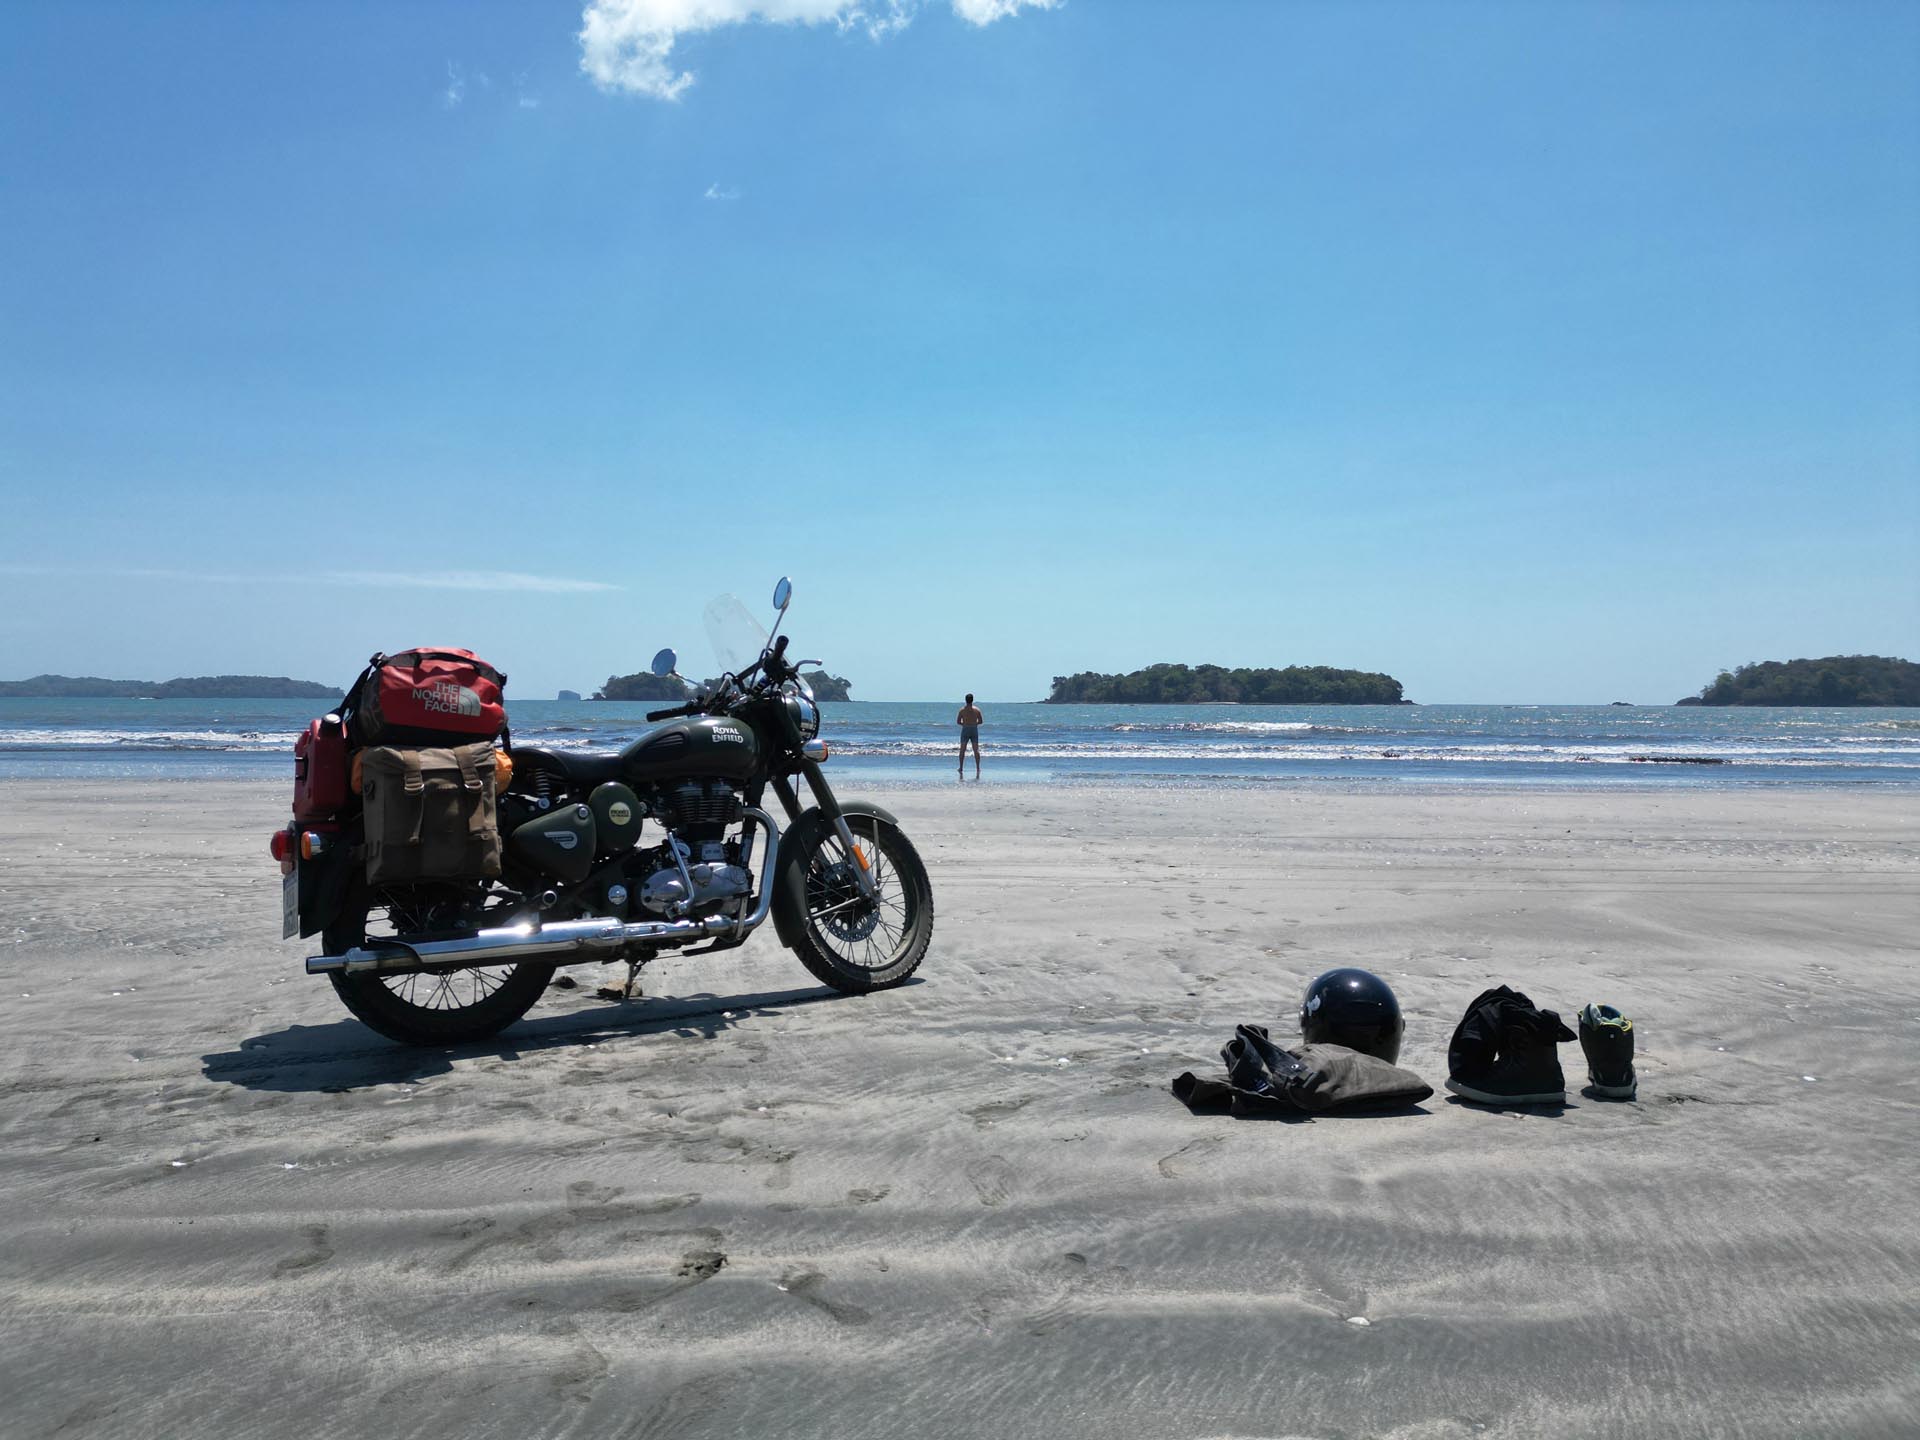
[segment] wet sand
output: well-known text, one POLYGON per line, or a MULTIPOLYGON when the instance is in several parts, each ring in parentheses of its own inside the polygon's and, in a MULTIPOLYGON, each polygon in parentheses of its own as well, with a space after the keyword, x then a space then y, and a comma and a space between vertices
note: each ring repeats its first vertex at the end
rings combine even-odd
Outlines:
POLYGON ((448 1052, 398 1049, 356 1024, 278 935, 278 876, 263 847, 286 802, 280 785, 0 782, 0 1432, 7 1436, 976 1436, 1165 1437, 1910 1436, 1920 1433, 1920 1046, 1920 809, 1910 796, 1833 791, 1392 793, 993 787, 887 794, 930 865, 939 920, 920 982, 861 1000, 820 990, 768 932, 734 954, 660 963, 636 1004, 594 1001, 595 968, 495 1041, 448 1052), (1339 963, 1385 974, 1409 1016, 1404 1061, 1439 1089, 1450 1028, 1478 989, 1504 980, 1569 1015, 1588 999, 1619 1004, 1640 1026, 1640 1101, 1586 1099, 1578 1045, 1562 1047, 1570 1102, 1558 1111, 1490 1112, 1437 1096, 1412 1114, 1285 1123, 1193 1117, 1166 1090, 1181 1069, 1208 1071, 1238 1021, 1288 1033, 1306 979, 1339 963))

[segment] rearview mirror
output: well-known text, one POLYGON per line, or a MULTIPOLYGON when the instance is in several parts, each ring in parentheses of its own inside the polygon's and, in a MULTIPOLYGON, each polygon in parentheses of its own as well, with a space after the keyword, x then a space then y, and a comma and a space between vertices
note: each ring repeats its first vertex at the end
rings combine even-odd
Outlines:
POLYGON ((776 611, 783 613, 787 609, 791 599, 792 589, 790 578, 783 576, 777 583, 773 593, 773 604, 776 611))
POLYGON ((677 654, 671 647, 660 650, 651 661, 651 673, 659 677, 665 677, 674 674, 677 669, 677 654))

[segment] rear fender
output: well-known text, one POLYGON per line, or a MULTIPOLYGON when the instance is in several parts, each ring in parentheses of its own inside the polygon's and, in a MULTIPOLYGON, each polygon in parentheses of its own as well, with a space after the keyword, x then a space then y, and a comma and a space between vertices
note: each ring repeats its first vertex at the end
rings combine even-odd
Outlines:
MULTIPOLYGON (((776 931, 783 945, 792 948, 801 941, 804 918, 797 898, 804 895, 804 868, 822 830, 832 828, 832 823, 817 805, 807 809, 781 834, 775 875, 766 878, 764 883, 775 884, 773 915, 776 931)), ((897 829, 900 824, 893 813, 876 803, 863 801, 841 803, 841 813, 850 823, 858 818, 876 818, 897 829)))
POLYGON ((363 872, 363 855, 359 846, 342 837, 343 842, 331 846, 316 857, 297 861, 300 936, 305 937, 319 933, 332 924, 345 908, 352 884, 363 872))

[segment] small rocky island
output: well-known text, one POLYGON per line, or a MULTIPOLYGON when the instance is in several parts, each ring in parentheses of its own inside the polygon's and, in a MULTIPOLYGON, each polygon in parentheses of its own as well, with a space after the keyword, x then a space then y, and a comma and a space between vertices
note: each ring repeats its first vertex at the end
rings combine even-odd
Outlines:
POLYGON ((1814 706, 1855 707, 1878 706, 1920 707, 1920 664, 1899 658, 1859 655, 1751 663, 1721 674, 1698 694, 1677 700, 1677 706, 1814 706))
POLYGON ((1087 672, 1053 679, 1051 692, 1043 704, 1199 704, 1203 703, 1400 705, 1414 703, 1404 699, 1401 682, 1385 674, 1320 666, 1291 666, 1283 668, 1226 668, 1214 665, 1157 664, 1122 675, 1087 672))
POLYGON ((44 674, 20 681, 0 681, 0 698, 271 699, 333 699, 342 696, 342 688, 282 677, 235 675, 178 678, 162 682, 44 674))

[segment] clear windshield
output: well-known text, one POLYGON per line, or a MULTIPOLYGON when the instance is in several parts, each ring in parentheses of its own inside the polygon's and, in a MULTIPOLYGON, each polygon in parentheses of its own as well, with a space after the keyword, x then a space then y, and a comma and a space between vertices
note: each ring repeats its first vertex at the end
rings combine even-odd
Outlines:
POLYGON ((767 633, 743 603, 732 594, 724 594, 709 602, 704 613, 704 623, 720 672, 737 674, 759 659, 768 641, 767 633))

